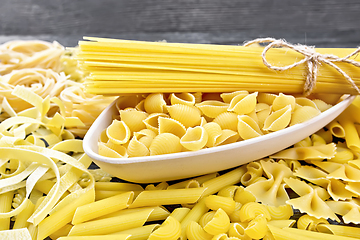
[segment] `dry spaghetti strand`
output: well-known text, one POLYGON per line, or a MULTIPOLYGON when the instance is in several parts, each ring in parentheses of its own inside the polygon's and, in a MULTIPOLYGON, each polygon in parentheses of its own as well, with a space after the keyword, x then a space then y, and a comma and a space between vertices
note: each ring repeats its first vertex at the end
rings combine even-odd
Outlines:
POLYGON ((82 68, 91 74, 85 79, 86 91, 93 94, 114 95, 129 93, 165 92, 193 92, 197 91, 218 92, 228 92, 241 89, 250 91, 298 93, 319 93, 356 94, 360 93, 360 65, 357 53, 360 49, 341 48, 320 48, 316 51, 311 47, 289 44, 282 40, 268 39, 257 39, 243 46, 234 46, 207 44, 195 44, 137 41, 87 37, 78 43, 80 48, 77 57, 82 68), (271 42, 265 47, 248 47, 251 43, 271 42), (308 77, 304 77, 308 73, 308 77))

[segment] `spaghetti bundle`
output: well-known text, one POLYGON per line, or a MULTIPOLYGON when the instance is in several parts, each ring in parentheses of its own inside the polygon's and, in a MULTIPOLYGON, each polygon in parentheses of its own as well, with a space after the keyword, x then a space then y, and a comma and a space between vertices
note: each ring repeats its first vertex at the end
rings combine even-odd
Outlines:
MULTIPOLYGON (((193 44, 139 41, 86 37, 84 41, 79 42, 80 49, 77 57, 83 70, 91 73, 85 80, 86 89, 89 93, 111 95, 130 93, 177 92, 229 92, 239 90, 266 92, 302 93, 304 88, 305 76, 309 69, 307 64, 302 63, 282 71, 276 71, 265 66, 262 57, 264 47, 215 45, 211 44, 193 44)), ((313 93, 321 93, 354 94, 358 93, 354 86, 348 83, 344 75, 332 66, 319 62, 316 85, 312 90, 313 93)), ((316 53, 326 56, 336 56, 339 60, 333 61, 335 65, 349 76, 356 86, 360 86, 360 68, 343 60, 347 58, 356 49, 344 48, 319 48, 316 53)), ((304 55, 286 47, 275 47, 266 53, 266 60, 273 65, 281 67, 290 66, 304 59, 304 55)), ((359 64, 360 58, 356 54, 352 54, 349 60, 359 64)))

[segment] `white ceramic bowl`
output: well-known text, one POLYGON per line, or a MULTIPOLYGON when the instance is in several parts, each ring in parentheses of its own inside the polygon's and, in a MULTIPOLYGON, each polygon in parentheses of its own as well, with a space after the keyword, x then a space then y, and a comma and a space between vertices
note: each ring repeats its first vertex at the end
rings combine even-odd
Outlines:
POLYGON ((98 143, 101 132, 110 125, 112 121, 112 117, 116 112, 115 101, 105 109, 92 125, 88 131, 84 138, 83 145, 85 153, 93 159, 94 163, 107 172, 121 179, 133 182, 144 183, 167 181, 191 177, 228 169, 234 167, 271 155, 296 143, 317 131, 329 123, 334 119, 344 110, 349 106, 355 97, 351 96, 314 118, 306 122, 295 125, 282 130, 251 139, 230 144, 194 151, 152 156, 128 158, 110 158, 102 156, 98 154, 98 143))

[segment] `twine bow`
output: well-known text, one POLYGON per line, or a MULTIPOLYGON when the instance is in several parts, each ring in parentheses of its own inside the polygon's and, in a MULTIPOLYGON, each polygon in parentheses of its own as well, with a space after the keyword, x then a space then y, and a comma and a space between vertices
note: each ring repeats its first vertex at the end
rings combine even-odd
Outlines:
POLYGON ((359 53, 360 51, 360 47, 350 54, 342 58, 334 55, 328 54, 321 54, 315 51, 315 48, 312 46, 300 45, 301 44, 294 45, 289 43, 284 40, 280 39, 268 38, 259 38, 245 43, 244 46, 248 46, 255 43, 269 43, 264 49, 262 53, 262 58, 264 65, 273 70, 278 71, 284 71, 295 67, 299 65, 304 63, 307 69, 307 73, 305 82, 304 87, 304 94, 309 95, 315 87, 317 78, 318 68, 322 63, 327 64, 337 70, 352 86, 360 95, 360 90, 350 76, 335 64, 337 62, 344 62, 360 68, 360 63, 356 61, 349 58, 359 53), (304 55, 304 59, 289 65, 282 67, 272 65, 268 62, 266 58, 266 54, 270 49, 276 47, 286 47, 304 55))

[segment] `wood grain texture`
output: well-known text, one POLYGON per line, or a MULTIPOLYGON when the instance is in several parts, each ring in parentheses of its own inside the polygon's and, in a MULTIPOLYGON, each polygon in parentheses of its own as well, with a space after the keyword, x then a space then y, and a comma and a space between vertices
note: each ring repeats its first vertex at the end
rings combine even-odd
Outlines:
POLYGON ((241 44, 245 41, 260 37, 270 36, 277 38, 283 38, 291 42, 304 44, 315 45, 319 47, 355 47, 359 44, 360 36, 360 0, 323 0, 319 1, 309 0, 292 1, 286 0, 172 0, 165 1, 155 0, 89 0, 85 1, 75 0, 1 0, 0 15, 0 42, 18 37, 57 40, 64 45, 73 46, 85 35, 144 40, 165 40, 175 42, 213 43, 230 44, 241 44))

